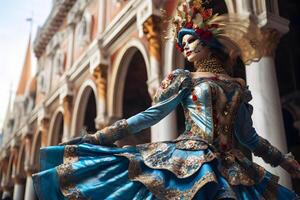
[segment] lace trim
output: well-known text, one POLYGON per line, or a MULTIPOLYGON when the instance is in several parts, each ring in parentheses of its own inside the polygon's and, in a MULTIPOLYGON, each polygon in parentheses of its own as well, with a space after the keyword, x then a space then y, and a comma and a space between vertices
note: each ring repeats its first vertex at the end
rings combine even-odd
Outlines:
POLYGON ((56 167, 56 171, 59 179, 60 189, 60 190, 66 199, 71 200, 86 200, 82 193, 76 186, 74 183, 75 182, 73 176, 72 176, 75 171, 72 165, 72 162, 78 161, 76 145, 67 145, 65 148, 64 157, 64 161, 65 163, 60 165, 56 167))
POLYGON ((220 171, 223 176, 224 176, 230 185, 240 185, 251 186, 256 184, 260 182, 263 178, 265 174, 265 169, 262 167, 251 161, 246 157, 245 157, 243 153, 236 149, 232 149, 231 151, 227 152, 224 154, 219 156, 221 159, 221 164, 220 171))
POLYGON ((210 182, 213 182, 218 183, 216 176, 213 172, 206 173, 205 175, 194 184, 192 188, 183 191, 176 189, 168 189, 164 186, 164 182, 163 180, 159 180, 156 176, 153 176, 149 174, 143 173, 143 172, 138 161, 136 160, 134 154, 124 153, 122 154, 118 154, 116 155, 127 157, 129 160, 129 179, 134 181, 138 181, 145 185, 149 191, 153 193, 154 196, 160 200, 182 200, 180 199, 188 200, 192 200, 193 198, 200 189, 206 184, 210 182))
POLYGON ((77 161, 78 161, 79 157, 78 158, 77 147, 76 145, 66 145, 64 149, 64 152, 63 163, 73 163, 77 161))
MULTIPOLYGON (((176 144, 168 143, 158 142, 156 143, 151 143, 147 144, 139 145, 137 147, 142 157, 144 162, 149 168, 156 169, 163 169, 167 170, 171 172, 179 178, 186 178, 194 174, 204 163, 209 162, 216 158, 216 156, 213 152, 209 151, 200 156, 189 156, 183 157, 172 155, 172 152, 176 151, 176 144)), ((186 142, 192 142, 188 145, 196 145, 196 143, 200 141, 193 141, 191 140, 186 142)))

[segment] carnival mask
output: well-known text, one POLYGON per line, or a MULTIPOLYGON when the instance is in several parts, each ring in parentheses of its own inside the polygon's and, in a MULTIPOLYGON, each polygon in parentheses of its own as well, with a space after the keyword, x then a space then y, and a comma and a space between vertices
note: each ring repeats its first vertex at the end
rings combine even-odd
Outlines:
POLYGON ((184 55, 189 62, 194 62, 198 60, 200 60, 208 56, 210 51, 209 50, 201 40, 192 35, 188 34, 186 34, 183 38, 182 40, 183 52, 184 55))

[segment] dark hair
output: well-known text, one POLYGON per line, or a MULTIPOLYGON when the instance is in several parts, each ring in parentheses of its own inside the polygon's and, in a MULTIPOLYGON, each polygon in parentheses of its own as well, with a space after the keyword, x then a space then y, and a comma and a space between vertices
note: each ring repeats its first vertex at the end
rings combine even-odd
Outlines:
POLYGON ((226 50, 219 48, 217 48, 209 47, 209 48, 211 51, 213 56, 219 59, 222 63, 226 63, 228 61, 229 57, 228 53, 224 51, 226 50))

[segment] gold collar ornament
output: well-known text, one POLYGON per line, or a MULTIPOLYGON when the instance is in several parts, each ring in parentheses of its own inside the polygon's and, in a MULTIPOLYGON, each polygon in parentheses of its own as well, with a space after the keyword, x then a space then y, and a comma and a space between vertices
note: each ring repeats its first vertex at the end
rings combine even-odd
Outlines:
POLYGON ((194 67, 195 67, 197 72, 209 72, 217 74, 227 74, 226 70, 225 70, 223 65, 221 64, 217 58, 213 57, 208 57, 210 58, 206 58, 199 61, 195 62, 194 67))

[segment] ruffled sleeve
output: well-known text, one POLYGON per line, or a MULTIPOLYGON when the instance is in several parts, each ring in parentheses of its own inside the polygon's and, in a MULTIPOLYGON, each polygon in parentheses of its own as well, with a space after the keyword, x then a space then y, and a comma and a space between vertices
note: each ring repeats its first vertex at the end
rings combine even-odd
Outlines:
POLYGON ((131 133, 136 133, 157 123, 166 116, 177 107, 177 106, 186 95, 190 89, 192 83, 189 70, 178 69, 173 71, 163 80, 154 97, 154 105, 150 107, 146 110, 135 115, 127 119, 128 127, 128 131, 131 133))

